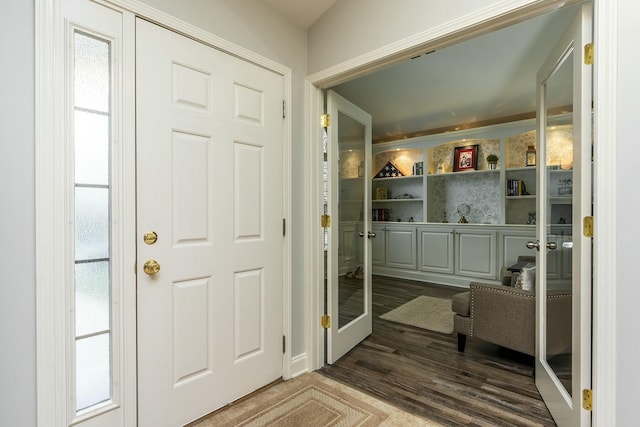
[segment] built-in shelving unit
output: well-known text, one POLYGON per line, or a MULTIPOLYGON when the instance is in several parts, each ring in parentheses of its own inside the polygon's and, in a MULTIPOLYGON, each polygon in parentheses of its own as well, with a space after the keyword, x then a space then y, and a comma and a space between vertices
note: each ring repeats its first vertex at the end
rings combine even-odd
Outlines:
MULTIPOLYGON (((462 204, 470 205, 471 211, 465 218, 471 224, 507 224, 532 225, 536 223, 537 167, 525 165, 525 154, 529 146, 536 145, 535 119, 486 127, 389 142, 374 145, 371 176, 375 177, 380 167, 391 161, 406 176, 390 178, 372 178, 372 208, 385 210, 384 221, 403 222, 412 221, 429 223, 458 222, 457 207, 462 204), (477 146, 477 165, 476 170, 453 172, 454 154, 456 147, 477 146), (490 154, 498 155, 499 161, 495 168, 490 168, 485 158, 490 154), (414 176, 411 166, 416 162, 423 162, 423 174, 414 176), (381 200, 377 195, 377 188, 386 188, 387 196, 381 200)), ((571 215, 566 209, 571 203, 571 197, 561 193, 560 184, 571 178, 571 170, 565 170, 567 162, 572 162, 570 125, 559 125, 558 137, 553 139, 546 164, 557 164, 558 169, 550 171, 549 183, 551 215, 550 221, 564 224, 571 215)), ((560 123, 563 117, 554 119, 560 123)))

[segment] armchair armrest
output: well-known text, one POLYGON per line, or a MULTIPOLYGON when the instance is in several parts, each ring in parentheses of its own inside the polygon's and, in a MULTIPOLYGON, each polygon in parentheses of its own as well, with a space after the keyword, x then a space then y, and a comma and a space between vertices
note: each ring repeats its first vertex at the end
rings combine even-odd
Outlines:
POLYGON ((470 336, 474 336, 501 346, 505 347, 531 355, 535 355, 535 293, 501 285, 472 282, 470 286, 470 316, 471 320, 470 331, 470 336))

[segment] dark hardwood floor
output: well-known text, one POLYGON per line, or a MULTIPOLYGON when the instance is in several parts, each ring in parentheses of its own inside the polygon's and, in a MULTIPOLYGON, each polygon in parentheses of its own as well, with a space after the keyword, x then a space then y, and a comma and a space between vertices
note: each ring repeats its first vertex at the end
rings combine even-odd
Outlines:
POLYGON ((556 426, 553 421, 534 384, 533 371, 533 358, 471 338, 467 340, 465 353, 458 353, 455 334, 448 335, 381 320, 379 316, 421 295, 448 298, 464 289, 429 284, 400 279, 373 276, 373 334, 366 339, 333 365, 326 365, 319 373, 360 390, 418 416, 448 426, 556 426))

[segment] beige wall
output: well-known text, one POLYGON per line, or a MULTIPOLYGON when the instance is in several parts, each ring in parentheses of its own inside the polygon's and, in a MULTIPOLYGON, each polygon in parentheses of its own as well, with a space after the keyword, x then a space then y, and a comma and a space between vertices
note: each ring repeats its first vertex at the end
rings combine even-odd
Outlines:
POLYGON ((467 15, 492 5, 503 3, 495 0, 458 0, 436 1, 414 0, 350 0, 346 1, 338 1, 309 29, 308 40, 309 61, 308 66, 310 74, 318 72, 353 58, 467 15))

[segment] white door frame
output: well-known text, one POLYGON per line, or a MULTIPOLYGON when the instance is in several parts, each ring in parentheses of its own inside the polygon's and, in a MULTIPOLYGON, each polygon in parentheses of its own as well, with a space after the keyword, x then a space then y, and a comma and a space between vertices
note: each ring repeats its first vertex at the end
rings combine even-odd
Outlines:
MULTIPOLYGON (((322 213, 322 131, 318 120, 323 110, 323 90, 383 67, 409 58, 418 53, 442 48, 459 41, 479 35, 560 7, 564 2, 556 0, 507 0, 497 4, 367 53, 308 76, 305 82, 306 151, 305 156, 305 221, 309 236, 306 242, 305 283, 312 284, 306 300, 307 325, 306 350, 311 371, 324 365, 324 332, 320 325, 320 318, 324 310, 324 274, 323 233, 319 223, 322 213)), ((615 262, 615 193, 607 189, 616 187, 615 130, 617 53, 616 48, 617 8, 615 0, 594 0, 594 39, 597 53, 594 67, 594 115, 596 158, 594 169, 595 191, 594 210, 595 222, 594 257, 592 387, 597 398, 592 417, 594 425, 615 425, 616 380, 615 287, 608 284, 615 283, 615 262), (606 145, 597 142, 608 141, 606 145)))
MULTIPOLYGON (((66 380, 69 367, 65 347, 65 276, 63 246, 59 224, 63 221, 65 208, 64 193, 64 144, 63 125, 53 113, 64 110, 64 63, 61 49, 60 0, 35 0, 35 88, 36 104, 35 166, 36 236, 36 288, 37 412, 38 426, 51 426, 66 425, 66 380)), ((284 81, 283 99, 287 105, 292 105, 292 72, 290 68, 178 19, 136 0, 88 0, 144 18, 281 75, 284 81)), ((292 122, 290 113, 283 120, 284 131, 283 152, 283 215, 288 225, 283 248, 283 334, 288 344, 283 355, 283 379, 291 379, 292 293, 291 262, 292 218, 291 169, 292 122)), ((136 390, 136 284, 134 275, 128 275, 124 284, 122 305, 126 347, 123 351, 126 388, 136 390)), ((121 142, 131 144, 135 142, 135 108, 133 95, 125 95, 127 99, 123 108, 123 133, 121 142)), ((124 198, 135 197, 135 150, 127 149, 123 156, 120 173, 126 187, 133 190, 124 198)), ((124 232, 135 242, 135 207, 127 206, 120 212, 125 219, 124 232)), ((127 425, 137 425, 136 394, 131 393, 124 400, 127 425)), ((134 94, 134 79, 125 78, 119 91, 134 94)), ((131 273, 135 259, 135 248, 124 257, 131 262, 131 273)), ((133 42, 134 33, 125 33, 125 43, 133 42)), ((127 57, 124 67, 133 67, 133 57, 127 57)))

